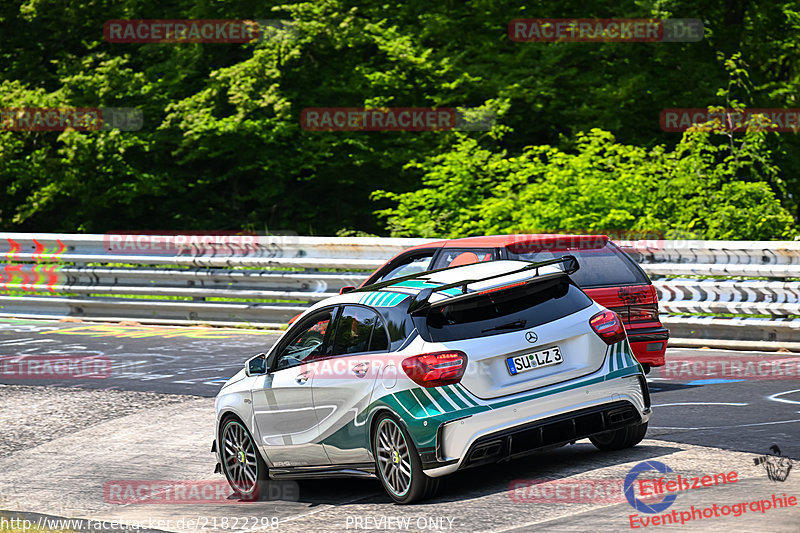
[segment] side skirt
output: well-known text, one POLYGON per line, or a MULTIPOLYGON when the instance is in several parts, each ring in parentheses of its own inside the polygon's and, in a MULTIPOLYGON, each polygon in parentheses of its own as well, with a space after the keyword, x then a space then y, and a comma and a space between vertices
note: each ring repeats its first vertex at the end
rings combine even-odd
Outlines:
POLYGON ((269 468, 269 478, 276 479, 330 478, 350 477, 371 478, 376 478, 374 463, 356 463, 358 464, 339 465, 331 466, 327 465, 323 466, 299 467, 269 468))

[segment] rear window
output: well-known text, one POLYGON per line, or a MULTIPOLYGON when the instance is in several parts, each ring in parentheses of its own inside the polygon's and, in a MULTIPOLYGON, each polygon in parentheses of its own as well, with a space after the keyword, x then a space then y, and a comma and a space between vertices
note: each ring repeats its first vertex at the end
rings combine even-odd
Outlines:
POLYGON ((572 279, 581 287, 586 288, 612 286, 649 284, 649 280, 633 261, 620 250, 613 246, 607 245, 601 248, 587 249, 553 250, 538 250, 522 253, 508 253, 509 259, 514 259, 537 262, 561 257, 565 255, 572 255, 576 257, 580 266, 579 270, 571 275, 572 279))
POLYGON ((428 342, 442 342, 501 334, 517 330, 522 330, 541 325, 564 317, 592 305, 592 300, 571 282, 568 277, 561 275, 551 279, 527 285, 518 289, 492 292, 449 304, 441 304, 432 306, 425 317, 415 317, 415 321, 425 324, 418 323, 419 332, 427 331, 428 342))

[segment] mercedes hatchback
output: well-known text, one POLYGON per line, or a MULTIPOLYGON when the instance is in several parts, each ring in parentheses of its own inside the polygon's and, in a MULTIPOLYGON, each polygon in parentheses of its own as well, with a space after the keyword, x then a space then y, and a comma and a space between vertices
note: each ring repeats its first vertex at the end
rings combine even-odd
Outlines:
POLYGON ((592 300, 568 276, 579 268, 573 256, 535 263, 504 260, 459 266, 396 278, 318 302, 297 319, 268 353, 255 355, 225 384, 216 398, 216 468, 226 476, 232 488, 246 498, 256 497, 262 480, 341 476, 377 477, 390 497, 401 504, 433 496, 440 477, 462 469, 513 458, 587 437, 602 451, 635 446, 645 435, 652 410, 643 369, 632 354, 620 317, 592 300))

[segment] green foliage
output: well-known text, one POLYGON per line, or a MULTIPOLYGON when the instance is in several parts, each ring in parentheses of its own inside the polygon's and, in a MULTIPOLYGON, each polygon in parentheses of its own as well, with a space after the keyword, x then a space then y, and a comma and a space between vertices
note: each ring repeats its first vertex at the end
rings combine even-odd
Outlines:
POLYGON ((414 165, 424 172, 423 187, 415 191, 399 194, 377 190, 375 196, 396 202, 398 206, 380 211, 395 236, 458 237, 487 234, 520 233, 583 232, 617 233, 622 230, 659 232, 672 237, 689 235, 710 239, 744 239, 763 240, 793 238, 797 233, 792 216, 783 208, 768 184, 762 181, 745 181, 762 172, 769 173, 758 157, 764 149, 765 132, 750 132, 731 154, 727 145, 713 145, 709 132, 687 132, 677 147, 671 151, 662 146, 649 149, 617 143, 611 133, 596 129, 577 136, 573 153, 545 145, 528 147, 517 157, 481 150, 472 139, 464 139, 451 151, 414 165))
POLYGON ((736 104, 749 107, 796 107, 800 86, 800 10, 794 1, 618 0, 516 2, 509 0, 374 1, 320 0, 285 3, 258 0, 95 0, 89 1, 19 0, 0 4, 0 107, 136 107, 143 111, 144 127, 138 132, 0 132, 0 227, 8 230, 102 232, 117 229, 273 229, 320 235, 385 233, 417 235, 463 235, 520 228, 653 227, 691 231, 701 235, 775 238, 792 234, 800 180, 800 140, 793 134, 762 136, 742 143, 746 135, 730 135, 722 145, 712 138, 664 133, 657 120, 661 108, 736 104), (652 17, 702 18, 707 26, 704 41, 692 43, 515 43, 506 34, 510 19, 536 17, 652 17), (498 124, 489 132, 316 132, 303 130, 298 118, 305 107, 487 107, 497 112, 498 124), (111 44, 102 37, 106 19, 280 19, 293 21, 290 30, 253 44, 111 44))

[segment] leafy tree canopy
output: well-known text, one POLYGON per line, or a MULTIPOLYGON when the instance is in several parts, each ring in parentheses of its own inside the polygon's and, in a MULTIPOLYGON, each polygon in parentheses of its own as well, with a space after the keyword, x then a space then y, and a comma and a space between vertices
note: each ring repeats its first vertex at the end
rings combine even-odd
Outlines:
POLYGON ((489 231, 596 224, 687 229, 708 237, 775 238, 791 235, 800 183, 800 142, 796 134, 769 135, 733 152, 726 138, 685 137, 660 130, 658 116, 663 108, 738 104, 749 107, 796 107, 800 86, 800 10, 794 0, 696 0, 581 0, 522 2, 507 0, 376 1, 326 0, 287 2, 244 0, 19 0, 0 3, 0 108, 43 107, 135 107, 145 119, 140 131, 0 132, 0 223, 5 230, 102 232, 117 229, 267 229, 326 235, 351 232, 453 235, 489 231), (507 37, 509 20, 536 17, 670 17, 703 19, 706 31, 703 41, 692 43, 517 43, 507 37), (491 132, 320 132, 303 130, 299 120, 304 107, 483 107, 495 111, 498 123, 491 132), (250 44, 109 44, 102 35, 108 19, 284 19, 288 27, 250 44), (415 226, 409 213, 420 203, 443 207, 415 226), (507 215, 502 210, 524 200, 538 207, 507 215), (468 202, 485 210, 468 218, 456 208, 468 202), (638 192, 603 186, 614 182, 642 185, 638 192))

